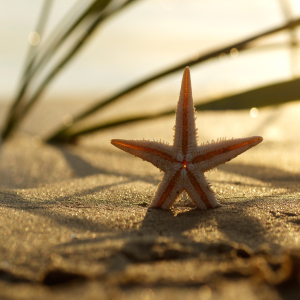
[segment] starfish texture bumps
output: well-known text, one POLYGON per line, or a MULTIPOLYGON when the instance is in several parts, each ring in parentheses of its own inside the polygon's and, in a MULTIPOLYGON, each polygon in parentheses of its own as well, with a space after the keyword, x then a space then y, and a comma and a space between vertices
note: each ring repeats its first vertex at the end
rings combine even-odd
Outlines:
POLYGON ((215 167, 228 161, 263 141, 262 137, 257 136, 245 138, 225 140, 226 139, 197 146, 197 130, 195 124, 195 111, 193 102, 190 75, 190 70, 186 66, 183 76, 179 100, 176 113, 176 118, 174 140, 173 146, 162 142, 146 140, 128 140, 114 139, 110 142, 120 149, 149 162, 164 172, 164 176, 150 205, 155 208, 169 209, 182 192, 186 191, 189 196, 198 208, 203 209, 219 207, 219 203, 207 180, 204 175, 205 172, 215 167))

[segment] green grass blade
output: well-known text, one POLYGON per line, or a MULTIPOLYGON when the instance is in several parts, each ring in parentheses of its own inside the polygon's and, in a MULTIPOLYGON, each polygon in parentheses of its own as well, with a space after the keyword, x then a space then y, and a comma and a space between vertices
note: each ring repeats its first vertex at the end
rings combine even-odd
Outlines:
MULTIPOLYGON (((147 84, 180 70, 187 66, 192 66, 197 64, 202 63, 210 59, 218 57, 222 53, 229 53, 232 48, 235 48, 240 51, 246 49, 249 45, 253 41, 281 31, 288 29, 293 28, 300 25, 300 18, 295 20, 287 23, 286 24, 253 36, 244 40, 205 54, 199 56, 198 60, 193 60, 189 59, 175 66, 163 71, 158 73, 132 85, 127 87, 114 95, 104 100, 95 101, 97 102, 86 110, 74 117, 73 122, 73 126, 79 121, 93 114, 109 104, 110 104, 121 98, 123 96, 147 84)), ((63 125, 57 130, 49 140, 55 139, 57 135, 60 136, 69 129, 63 125)))
MULTIPOLYGON (((300 79, 295 79, 289 81, 281 82, 261 87, 237 94, 221 98, 221 99, 210 101, 203 103, 196 104, 195 107, 198 111, 211 110, 233 110, 250 109, 254 107, 258 108, 273 105, 283 104, 287 102, 300 100, 300 79)), ((102 130, 116 127, 131 123, 147 120, 154 119, 176 113, 174 109, 173 110, 169 110, 156 114, 149 114, 137 116, 116 119, 105 123, 100 123, 89 126, 88 127, 76 128, 76 126, 67 130, 60 135, 56 135, 46 141, 49 142, 58 142, 71 140, 80 136, 102 130)))

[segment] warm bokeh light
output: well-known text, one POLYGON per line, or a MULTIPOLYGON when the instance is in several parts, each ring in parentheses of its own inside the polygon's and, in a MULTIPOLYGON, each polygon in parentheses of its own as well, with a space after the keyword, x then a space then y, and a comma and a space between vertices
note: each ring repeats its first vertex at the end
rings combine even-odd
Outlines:
POLYGON ((143 289, 141 293, 141 298, 139 299, 144 300, 150 300, 154 299, 155 295, 152 289, 148 288, 144 288, 146 289, 143 289))
POLYGON ((226 53, 221 53, 219 56, 220 61, 221 60, 225 60, 224 59, 228 58, 228 57, 226 53))
POLYGON ((233 59, 234 58, 238 57, 239 53, 239 52, 236 48, 232 48, 230 52, 230 55, 233 59))
POLYGON ((31 44, 29 45, 36 46, 39 44, 40 40, 40 35, 36 32, 31 32, 28 37, 28 42, 31 44))
POLYGON ((250 116, 253 118, 257 118, 259 114, 259 112, 257 108, 254 107, 250 109, 250 116))
POLYGON ((199 288, 199 299, 204 300, 209 300, 211 297, 212 292, 211 291, 210 287, 206 285, 203 285, 203 286, 199 288))

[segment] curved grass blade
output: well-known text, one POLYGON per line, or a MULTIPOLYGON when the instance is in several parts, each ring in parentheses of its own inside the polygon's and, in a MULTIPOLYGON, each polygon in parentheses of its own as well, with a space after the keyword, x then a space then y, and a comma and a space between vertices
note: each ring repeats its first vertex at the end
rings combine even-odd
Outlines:
MULTIPOLYGON (((295 79, 297 77, 297 73, 296 68, 299 67, 298 47, 299 45, 298 41, 297 32, 295 28, 292 28, 289 30, 290 34, 290 66, 292 75, 295 79)), ((293 13, 290 1, 288 0, 279 0, 279 3, 282 9, 286 21, 288 21, 293 19, 293 13)))
POLYGON ((108 122, 104 123, 98 123, 94 125, 80 128, 79 125, 74 127, 70 128, 62 133, 61 135, 53 137, 45 141, 51 143, 60 142, 66 142, 70 140, 73 140, 79 136, 110 128, 112 128, 124 125, 141 121, 149 120, 154 119, 165 116, 175 114, 175 109, 170 110, 155 114, 146 114, 121 118, 117 118, 108 122), (76 127, 79 127, 77 130, 76 127))
MULTIPOLYGON (((25 74, 17 95, 10 111, 4 130, 2 134, 2 138, 5 139, 17 124, 19 120, 19 114, 21 114, 25 106, 24 101, 26 100, 24 96, 29 86, 32 81, 34 76, 36 76, 38 72, 43 66, 51 57, 55 52, 62 44, 65 40, 80 23, 82 21, 92 12, 94 12, 96 7, 99 6, 99 1, 103 8, 111 1, 107 0, 97 0, 89 6, 73 23, 65 32, 60 39, 54 36, 56 31, 58 34, 63 30, 57 27, 52 35, 52 41, 53 45, 51 47, 51 36, 50 39, 50 43, 46 51, 33 70, 31 70, 33 65, 36 60, 36 57, 33 57, 31 61, 29 62, 30 68, 26 70, 28 74, 25 74), (58 41, 54 42, 56 38, 58 41)), ((71 11, 75 10, 73 8, 71 11)))
MULTIPOLYGON (((45 27, 50 13, 52 4, 53 4, 53 0, 44 0, 44 3, 35 31, 42 37, 44 32, 45 27)), ((40 44, 36 45, 38 46, 34 46, 30 45, 28 53, 25 62, 24 70, 22 73, 22 77, 23 79, 26 75, 31 69, 33 65, 36 56, 35 55, 40 44)))
MULTIPOLYGON (((295 79, 289 81, 281 82, 261 87, 237 94, 232 95, 215 100, 208 100, 208 102, 196 104, 195 107, 198 111, 211 110, 219 111, 222 110, 235 110, 250 109, 254 107, 264 107, 274 105, 282 104, 287 102, 300 100, 300 79, 295 79)), ((132 117, 122 118, 117 119, 104 123, 96 124, 92 126, 84 127, 76 129, 77 128, 70 128, 59 136, 56 136, 46 141, 51 142, 59 142, 71 140, 80 136, 102 130, 116 127, 131 123, 147 120, 154 119, 173 114, 175 114, 175 110, 173 109, 156 114, 149 114, 132 117)))
POLYGON ((273 84, 261 87, 237 94, 225 97, 220 99, 205 103, 199 104, 195 106, 197 110, 237 110, 256 108, 287 103, 287 102, 296 101, 300 100, 300 79, 295 79, 286 81, 273 84))
MULTIPOLYGON (((25 116, 31 107, 35 102, 44 90, 45 88, 52 80, 57 74, 58 70, 62 69, 73 57, 84 44, 91 36, 91 35, 100 23, 110 16, 117 12, 123 8, 135 0, 129 0, 125 1, 122 5, 113 7, 110 10, 108 6, 104 6, 109 10, 104 9, 100 15, 93 21, 91 23, 84 33, 80 38, 75 44, 69 53, 62 59, 60 61, 53 69, 42 83, 35 93, 30 99, 26 107, 25 107, 21 116, 25 116)), ((105 3, 110 5, 110 0, 106 0, 105 3)))
MULTIPOLYGON (((44 2, 35 31, 36 32, 41 36, 43 34, 47 21, 51 8, 53 1, 54 0, 44 0, 44 2)), ((25 61, 24 68, 23 72, 22 70, 21 81, 22 81, 31 70, 36 56, 37 50, 40 45, 35 46, 31 45, 30 44, 29 48, 25 61)), ((19 92, 16 97, 14 102, 11 107, 8 113, 7 121, 8 123, 10 119, 12 119, 19 104, 21 100, 21 96, 19 92)), ((22 91, 24 90, 23 86, 21 85, 18 91, 22 91)))
MULTIPOLYGON (((247 49, 249 47, 250 43, 260 38, 288 29, 296 27, 300 25, 300 18, 295 20, 287 23, 286 24, 253 36, 244 40, 205 54, 200 55, 197 60, 190 59, 183 62, 175 66, 147 78, 139 82, 135 83, 112 96, 104 100, 97 101, 96 103, 86 110, 79 114, 73 118, 73 123, 70 127, 76 126, 76 123, 89 116, 93 114, 104 107, 114 102, 123 96, 145 85, 182 69, 187 66, 192 66, 206 61, 210 59, 218 57, 222 53, 230 53, 231 48, 235 48, 240 51, 247 49)), ((56 140, 60 136, 67 136, 65 134, 68 130, 65 125, 62 125, 52 136, 47 139, 49 141, 56 140)))
MULTIPOLYGON (((37 63, 32 73, 31 74, 30 79, 39 70, 50 60, 53 55, 60 47, 64 42, 74 31, 84 20, 96 11, 100 12, 109 4, 110 0, 96 0, 85 9, 82 14, 79 15, 79 17, 72 21, 70 25, 65 25, 64 27, 65 20, 59 23, 53 31, 52 35, 49 38, 47 42, 44 46, 45 50, 44 53, 41 53, 37 63), (67 27, 64 31, 61 29, 67 27)), ((72 15, 76 9, 77 4, 73 8, 69 14, 72 15)), ((80 0, 78 4, 83 4, 80 0)), ((68 16, 65 17, 68 18, 68 16)))
MULTIPOLYGON (((108 6, 104 9, 100 15, 95 18, 95 19, 84 32, 86 32, 80 38, 71 50, 52 70, 44 80, 33 95, 29 100, 25 106, 17 111, 18 114, 13 115, 8 121, 6 125, 2 134, 2 140, 4 141, 25 116, 38 99, 39 97, 47 86, 52 80, 60 69, 63 68, 78 51, 82 46, 87 39, 91 36, 91 34, 103 20, 117 12, 129 4, 133 2, 133 0, 124 1, 119 5, 108 5, 112 3, 110 0, 106 0, 108 6), (110 6, 112 7, 107 10, 110 6)), ((24 89, 23 94, 24 96, 25 91, 24 89)))

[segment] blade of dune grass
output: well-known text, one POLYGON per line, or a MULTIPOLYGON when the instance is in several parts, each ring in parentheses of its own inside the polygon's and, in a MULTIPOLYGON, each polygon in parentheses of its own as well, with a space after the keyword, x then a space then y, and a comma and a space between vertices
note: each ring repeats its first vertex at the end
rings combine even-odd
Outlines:
POLYGON ((272 84, 229 96, 216 100, 196 105, 196 109, 201 110, 233 110, 250 109, 253 107, 257 107, 257 108, 286 103, 287 102, 300 100, 300 79, 294 79, 292 80, 286 81, 272 84))
POLYGON ((110 8, 109 4, 111 3, 110 0, 101 1, 107 4, 100 15, 96 19, 91 22, 88 27, 84 32, 84 33, 71 49, 59 62, 52 70, 48 75, 28 102, 27 106, 24 109, 22 115, 26 115, 29 110, 44 90, 45 88, 52 80, 57 74, 58 70, 62 69, 73 57, 84 44, 92 35, 91 35, 100 23, 108 17, 119 11, 127 5, 135 0, 130 0, 124 1, 123 5, 117 6, 113 6, 110 8))
MULTIPOLYGON (((299 42, 298 44, 297 32, 295 28, 291 28, 289 29, 290 35, 290 60, 291 72, 294 78, 298 75, 296 69, 299 65, 298 48, 299 42)), ((292 10, 290 1, 286 0, 279 0, 279 3, 282 9, 284 17, 285 17, 286 21, 288 21, 292 20, 293 16, 293 12, 292 10)))
POLYGON ((34 70, 29 77, 30 79, 34 75, 36 75, 36 71, 40 70, 42 66, 43 66, 51 59, 53 55, 65 41, 74 31, 84 21, 92 14, 97 10, 100 12, 109 4, 110 0, 96 0, 87 7, 84 10, 78 17, 74 19, 73 16, 78 8, 79 5, 82 5, 82 2, 76 3, 75 5, 68 14, 56 27, 53 31, 52 35, 49 37, 44 46, 45 51, 40 53, 38 60, 37 64, 34 69, 34 70), (68 22, 64 19, 72 19, 68 22))
MULTIPOLYGON (((44 0, 44 2, 36 28, 35 32, 37 32, 41 38, 43 35, 44 31, 51 9, 51 7, 53 3, 53 0, 44 0)), ((22 78, 24 78, 32 68, 34 60, 35 60, 37 50, 40 45, 40 42, 37 46, 30 45, 28 53, 25 62, 24 70, 22 74, 22 78)))
MULTIPOLYGON (((97 6, 93 6, 89 11, 89 13, 93 13, 97 10, 99 10, 99 5, 102 4, 103 8, 89 24, 87 28, 83 31, 84 33, 73 46, 70 50, 58 63, 49 73, 23 107, 19 110, 15 109, 15 114, 10 117, 7 122, 2 133, 2 140, 5 140, 10 134, 13 130, 20 122, 28 112, 36 101, 37 101, 44 90, 52 80, 60 69, 64 67, 78 51, 82 46, 90 37, 99 24, 108 17, 119 11, 130 3, 134 2, 133 0, 121 1, 113 1, 105 0, 99 1, 97 1, 97 6)), ((17 98, 17 103, 21 102, 22 98, 26 91, 28 85, 33 75, 31 73, 23 86, 20 91, 20 93, 17 98)), ((61 38, 64 40, 66 38, 65 35, 61 38)), ((88 15, 86 11, 82 14, 88 15)), ((70 34, 70 31, 67 31, 67 34, 70 34)), ((82 16, 78 17, 82 19, 82 16)))
MULTIPOLYGON (((27 57, 23 74, 22 73, 20 85, 16 96, 12 106, 11 105, 10 111, 8 117, 8 124, 16 113, 16 107, 22 103, 22 99, 24 102, 24 95, 30 82, 35 74, 38 68, 36 65, 34 69, 33 66, 41 55, 39 54, 44 52, 42 51, 45 46, 37 52, 37 47, 30 46, 30 53, 27 57)), ((43 23, 43 28, 46 23, 47 16, 50 11, 49 3, 53 4, 53 0, 45 0, 43 8, 39 18, 43 23)), ((38 32, 42 37, 42 32, 38 29, 38 25, 36 32, 38 32)), ((52 48, 50 42, 48 48, 52 48)), ((37 23, 40 24, 40 21, 37 23)), ((52 37, 53 44, 54 42, 52 37)), ((50 53, 53 54, 53 52, 50 53)), ((47 40, 46 43, 47 45, 47 40)))
MULTIPOLYGON (((42 68, 53 56, 58 49, 69 36, 84 19, 88 17, 89 13, 94 12, 95 8, 102 5, 103 9, 109 2, 109 0, 96 0, 80 15, 74 19, 70 16, 75 13, 78 3, 71 9, 67 15, 58 25, 53 31, 52 35, 49 38, 45 43, 44 47, 40 50, 46 49, 46 51, 36 51, 34 57, 32 54, 24 72, 22 78, 18 92, 13 104, 8 115, 7 122, 4 130, 3 131, 2 136, 5 140, 6 137, 13 128, 18 120, 18 114, 22 111, 25 104, 26 98, 24 96, 28 88, 32 82, 35 76, 37 76, 39 72, 42 68), (64 20, 69 18, 72 19, 69 24, 64 20), (68 27, 67 28, 64 33, 64 27, 68 27), (64 34, 60 35, 62 31, 64 34)), ((44 6, 41 14, 40 19, 44 19, 48 7, 48 1, 44 6)))
POLYGON ((136 123, 134 122, 149 120, 154 119, 168 115, 174 114, 176 110, 173 109, 159 113, 153 114, 144 114, 142 115, 117 118, 104 123, 97 123, 91 126, 83 127, 76 128, 76 126, 70 128, 64 132, 58 137, 54 139, 48 140, 46 142, 67 142, 68 140, 72 140, 77 137, 86 134, 92 133, 97 131, 106 129, 121 126, 130 123, 136 123))
MULTIPOLYGON (((281 82, 268 85, 240 93, 228 96, 215 100, 210 100, 204 103, 195 104, 195 108, 199 111, 210 110, 233 110, 250 109, 253 107, 258 107, 256 108, 285 103, 291 101, 295 101, 300 99, 300 79, 294 79, 289 81, 281 82)), ((106 129, 120 126, 131 123, 158 118, 169 115, 174 114, 176 110, 172 109, 155 114, 148 114, 123 118, 119 118, 105 123, 101 123, 76 129, 76 125, 74 128, 70 128, 61 135, 55 139, 50 140, 51 142, 66 141, 71 140, 85 134, 87 134, 106 129)))
MULTIPOLYGON (((43 34, 47 21, 53 2, 53 0, 44 0, 44 2, 35 31, 41 37, 43 34)), ((31 71, 33 64, 35 60, 36 54, 40 44, 39 44, 35 46, 30 44, 28 52, 25 60, 24 69, 22 72, 21 77, 21 81, 23 81, 27 74, 31 71)), ((8 120, 12 118, 16 109, 20 102, 21 101, 20 92, 18 92, 14 102, 13 103, 8 113, 8 120)), ((19 89, 21 91, 24 89, 21 85, 19 89)))
MULTIPOLYGON (((223 53, 229 53, 234 48, 240 51, 247 49, 251 47, 250 43, 256 40, 281 31, 287 29, 294 28, 300 25, 300 17, 283 25, 266 31, 262 33, 258 34, 244 40, 216 50, 201 55, 196 59, 190 59, 183 62, 177 65, 165 70, 129 86, 117 93, 106 99, 97 101, 90 107, 73 118, 73 124, 71 127, 76 125, 76 123, 85 118, 93 114, 109 104, 110 104, 121 98, 123 96, 143 86, 168 75, 183 69, 186 66, 191 66, 202 63, 210 59, 216 58, 223 53)), ((62 136, 66 137, 69 130, 65 125, 62 125, 47 140, 47 141, 51 142, 56 140, 60 140, 62 136)))

